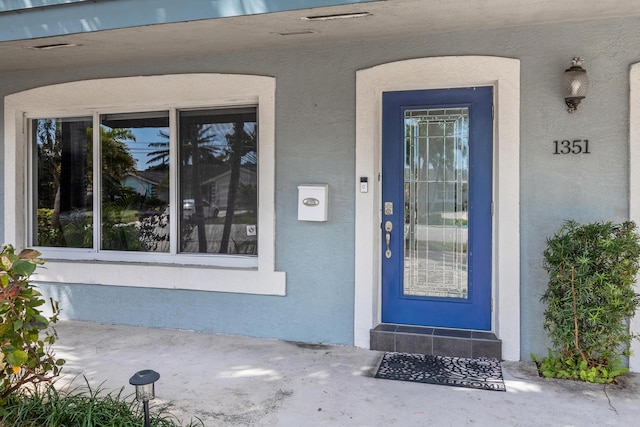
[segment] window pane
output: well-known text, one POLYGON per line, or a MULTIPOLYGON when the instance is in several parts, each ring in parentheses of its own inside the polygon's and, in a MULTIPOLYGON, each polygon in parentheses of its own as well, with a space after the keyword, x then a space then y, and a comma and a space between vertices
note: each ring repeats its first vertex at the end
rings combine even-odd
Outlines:
POLYGON ((102 223, 101 249, 152 252, 169 252, 169 218, 168 214, 169 194, 169 120, 167 112, 118 114, 101 116, 101 145, 102 185, 101 189, 102 211, 101 217, 102 223))
POLYGON ((257 155, 256 108, 186 111, 180 113, 179 134, 180 148, 180 183, 179 187, 180 213, 180 251, 191 253, 215 253, 257 255, 257 169, 257 155))
POLYGON ((45 119, 32 120, 32 139, 35 143, 34 192, 33 196, 37 219, 34 223, 33 244, 40 246, 79 248, 89 248, 93 246, 92 235, 92 216, 93 212, 92 193, 93 184, 91 139, 92 118, 45 119))

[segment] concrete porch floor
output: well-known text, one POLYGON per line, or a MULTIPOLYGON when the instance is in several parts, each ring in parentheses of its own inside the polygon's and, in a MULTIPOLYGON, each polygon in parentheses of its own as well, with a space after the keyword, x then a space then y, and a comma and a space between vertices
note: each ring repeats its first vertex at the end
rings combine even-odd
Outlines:
POLYGON ((503 369, 507 393, 376 379, 371 374, 383 353, 346 346, 313 345, 253 338, 73 321, 62 321, 55 326, 60 338, 54 347, 57 356, 68 360, 57 383, 60 388, 73 380, 73 385, 83 385, 83 374, 92 386, 117 391, 124 386, 126 396, 134 391, 127 381, 136 372, 143 369, 153 369, 162 375, 156 385, 156 398, 150 405, 168 404, 175 415, 184 422, 198 416, 206 426, 445 426, 601 426, 605 425, 626 426, 635 425, 640 417, 640 374, 630 374, 618 385, 606 386, 538 378, 531 362, 504 362, 503 369))

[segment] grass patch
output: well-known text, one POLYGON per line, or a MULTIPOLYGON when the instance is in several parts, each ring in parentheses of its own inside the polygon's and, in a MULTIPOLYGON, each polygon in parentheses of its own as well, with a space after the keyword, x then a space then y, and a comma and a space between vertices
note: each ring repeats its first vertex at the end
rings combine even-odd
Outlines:
MULTIPOLYGON (((22 390, 9 396, 4 407, 0 409, 0 427, 18 426, 27 427, 141 427, 144 423, 144 416, 141 404, 134 400, 134 395, 123 395, 124 387, 116 392, 105 393, 104 389, 100 386, 94 390, 85 379, 85 385, 66 391, 59 391, 51 384, 31 390, 22 390)), ((157 427, 174 427, 179 426, 190 427, 205 426, 200 420, 183 424, 165 408, 151 406, 150 411, 150 425, 157 427)))

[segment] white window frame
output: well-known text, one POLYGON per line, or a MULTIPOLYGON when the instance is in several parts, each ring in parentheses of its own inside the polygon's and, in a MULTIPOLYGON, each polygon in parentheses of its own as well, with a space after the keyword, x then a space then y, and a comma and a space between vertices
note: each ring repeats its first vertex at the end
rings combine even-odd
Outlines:
MULTIPOLYGON (((5 179, 4 183, 5 203, 4 231, 6 241, 20 248, 28 246, 32 211, 31 157, 29 123, 34 118, 93 116, 95 124, 99 114, 147 111, 169 111, 171 132, 170 145, 174 153, 177 142, 177 110, 185 109, 257 106, 259 151, 258 180, 258 206, 259 256, 196 254, 171 254, 107 251, 71 248, 39 248, 47 262, 44 269, 40 269, 34 279, 43 282, 73 283, 197 290, 274 295, 286 295, 285 272, 275 272, 275 78, 264 76, 221 74, 177 74, 158 76, 144 76, 77 81, 32 89, 5 97, 5 179)), ((175 199, 177 176, 177 156, 171 156, 171 200, 175 199)), ((171 207, 174 219, 178 209, 174 202, 171 207)), ((177 226, 173 225, 172 234, 177 232, 177 226)))
MULTIPOLYGON (((630 220, 635 221, 637 225, 640 225, 640 63, 631 64, 630 71, 630 111, 629 158, 629 216, 630 220)), ((632 339, 631 346, 632 353, 629 359, 629 369, 633 372, 640 372, 640 342, 632 339)), ((636 334, 640 334, 640 309, 638 309, 630 322, 630 331, 636 334)), ((635 286, 635 291, 640 292, 639 276, 635 286)))

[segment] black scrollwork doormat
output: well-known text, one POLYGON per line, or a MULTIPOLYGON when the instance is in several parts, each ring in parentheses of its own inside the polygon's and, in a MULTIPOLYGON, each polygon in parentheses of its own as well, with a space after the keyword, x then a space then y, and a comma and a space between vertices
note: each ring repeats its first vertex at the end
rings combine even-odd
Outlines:
POLYGON ((444 385, 498 391, 506 391, 503 380, 500 362, 494 358, 470 358, 435 356, 429 355, 386 352, 383 357, 376 374, 376 378, 444 385))

